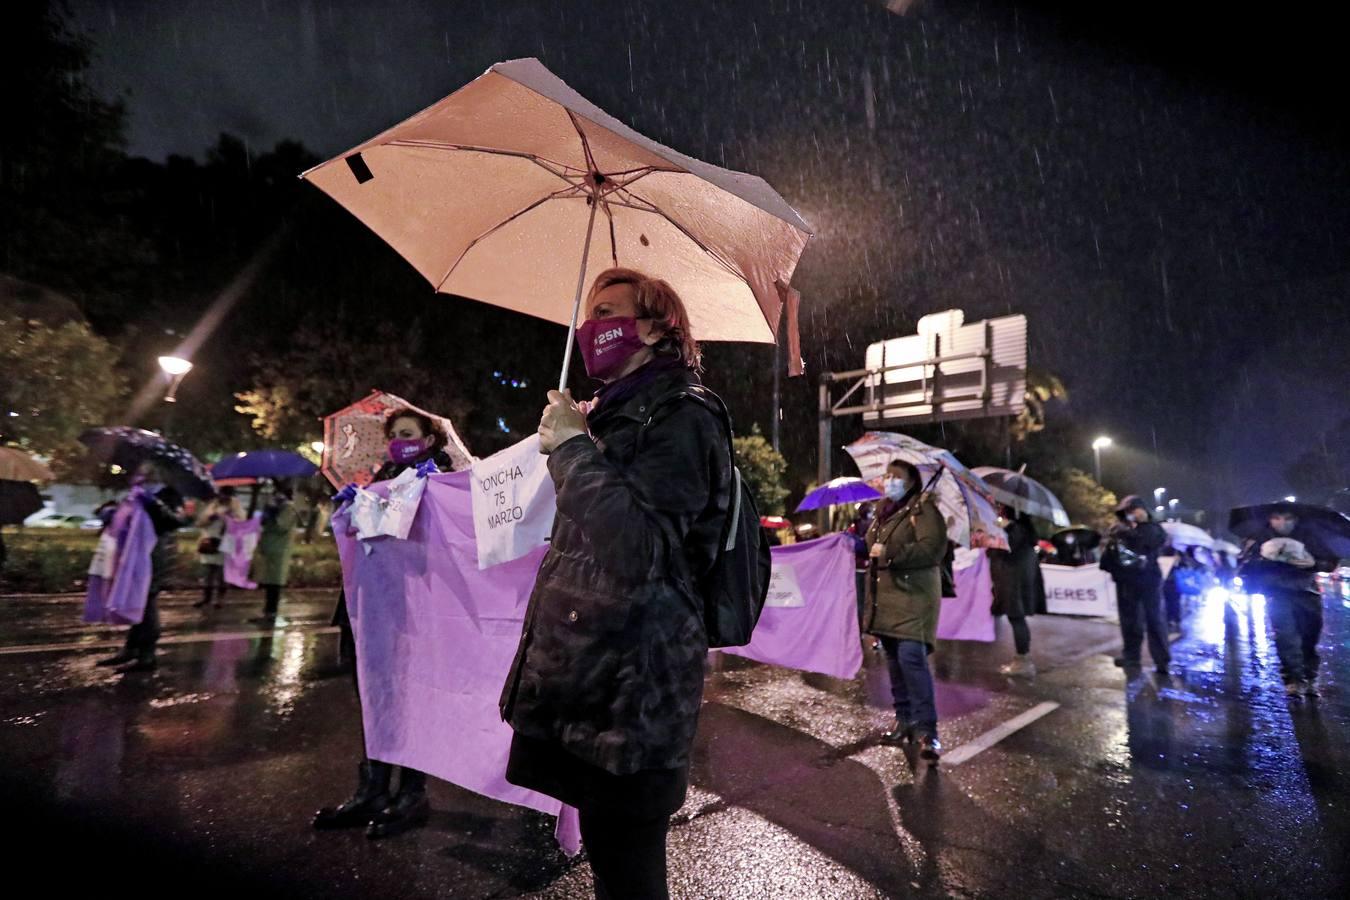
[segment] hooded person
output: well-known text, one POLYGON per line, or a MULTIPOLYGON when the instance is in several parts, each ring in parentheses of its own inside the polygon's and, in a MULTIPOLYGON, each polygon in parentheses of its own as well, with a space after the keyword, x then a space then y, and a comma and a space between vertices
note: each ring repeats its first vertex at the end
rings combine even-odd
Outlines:
POLYGON ((1332 571, 1336 565, 1335 554, 1325 548, 1317 536, 1301 524, 1296 506, 1282 502, 1272 508, 1264 531, 1246 542, 1241 557, 1239 573, 1248 592, 1263 594, 1266 599, 1267 618, 1273 633, 1286 693, 1292 698, 1318 696, 1318 671, 1320 659, 1317 649, 1323 625, 1323 610, 1315 576, 1318 571, 1332 571))
POLYGON ((1117 601, 1123 647, 1121 656, 1115 660, 1116 665, 1129 670, 1138 669, 1142 663, 1142 647, 1146 632, 1151 660, 1160 676, 1168 674, 1171 658, 1163 606, 1161 569, 1158 563, 1158 555, 1167 542, 1166 531, 1152 519, 1147 505, 1139 495, 1129 495, 1120 502, 1115 511, 1117 522, 1111 529, 1100 567, 1110 573, 1117 586, 1117 601))

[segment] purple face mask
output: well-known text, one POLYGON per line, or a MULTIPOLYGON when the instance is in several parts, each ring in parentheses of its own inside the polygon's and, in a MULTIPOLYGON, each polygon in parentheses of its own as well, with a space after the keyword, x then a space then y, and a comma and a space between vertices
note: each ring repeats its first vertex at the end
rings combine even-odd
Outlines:
POLYGON ((589 377, 602 380, 610 378, 619 372, 632 356, 646 345, 638 335, 637 320, 630 316, 588 320, 578 327, 577 335, 586 371, 589 377))
POLYGON ((405 439, 401 438, 390 440, 388 447, 389 456, 395 463, 406 464, 414 462, 426 450, 425 439, 405 439))

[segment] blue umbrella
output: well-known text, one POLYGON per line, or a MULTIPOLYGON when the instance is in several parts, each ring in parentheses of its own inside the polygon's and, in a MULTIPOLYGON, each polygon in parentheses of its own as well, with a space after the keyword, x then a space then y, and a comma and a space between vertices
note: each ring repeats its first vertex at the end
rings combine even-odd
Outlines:
POLYGON ((288 478, 313 476, 319 468, 299 454, 291 451, 269 449, 237 453, 219 460, 211 469, 213 479, 238 478, 288 478))
POLYGON ((879 499, 882 495, 860 478, 840 477, 809 492, 795 510, 799 512, 848 503, 868 501, 879 499))

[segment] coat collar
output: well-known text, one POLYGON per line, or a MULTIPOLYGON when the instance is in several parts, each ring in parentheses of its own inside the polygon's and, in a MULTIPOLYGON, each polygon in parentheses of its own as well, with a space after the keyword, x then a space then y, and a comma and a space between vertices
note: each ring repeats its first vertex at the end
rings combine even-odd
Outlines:
POLYGON ((602 405, 594 414, 590 423, 593 430, 598 427, 602 428, 614 420, 624 419, 639 422, 646 422, 655 408, 665 399, 675 395, 693 385, 702 384, 697 374, 686 368, 676 368, 662 373, 618 403, 611 405, 602 405))

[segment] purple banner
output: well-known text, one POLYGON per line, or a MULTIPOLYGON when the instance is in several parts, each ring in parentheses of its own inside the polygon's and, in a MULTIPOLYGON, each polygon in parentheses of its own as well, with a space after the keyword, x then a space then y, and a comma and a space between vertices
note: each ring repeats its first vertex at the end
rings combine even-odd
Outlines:
POLYGON ((853 678, 863 663, 857 616, 854 545, 851 536, 839 534, 772 549, 774 576, 766 606, 747 646, 722 651, 765 663, 810 671, 845 679, 853 678))
POLYGON ((986 550, 958 551, 958 558, 964 556, 972 561, 971 565, 953 570, 957 596, 944 598, 941 603, 937 632, 938 639, 992 642, 995 638, 995 625, 992 613, 992 586, 989 562, 986 550))
MULTIPOLYGON (((479 571, 473 524, 470 472, 431 475, 406 541, 386 536, 358 541, 352 533, 346 505, 332 518, 342 561, 348 608, 357 645, 360 690, 367 753, 371 758, 412 767, 488 797, 559 816, 556 834, 562 848, 573 854, 580 845, 575 811, 555 799, 507 783, 505 773, 512 731, 500 718, 497 702, 517 647, 527 603, 544 550, 543 546, 520 559, 479 571)), ((388 485, 375 483, 368 489, 383 495, 388 485)))
POLYGON ((260 536, 261 526, 261 517, 256 517, 242 521, 227 517, 226 546, 222 548, 225 552, 225 559, 223 577, 227 584, 252 591, 258 585, 249 577, 252 559, 260 536))
POLYGON ((100 536, 99 546, 91 562, 83 621, 90 623, 129 625, 139 624, 144 615, 152 573, 151 553, 157 541, 153 526, 140 501, 139 490, 128 495, 118 506, 111 522, 100 536))

